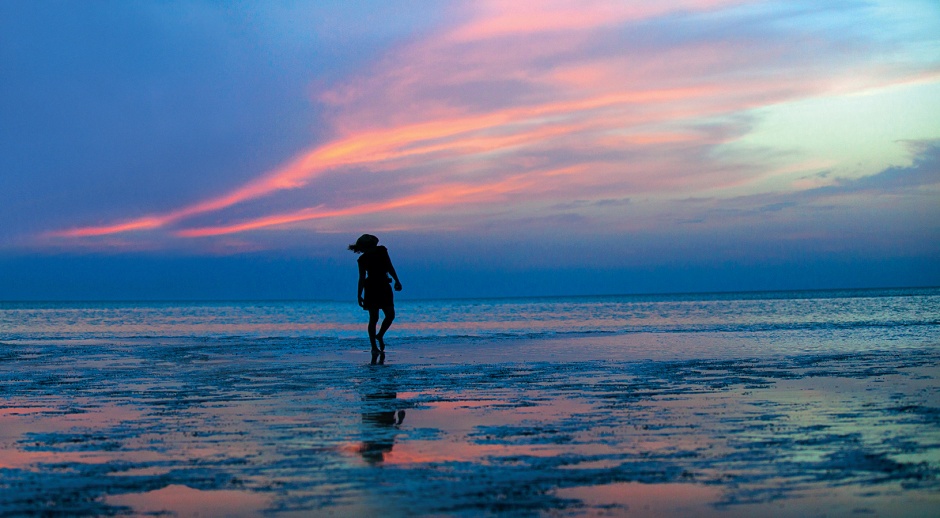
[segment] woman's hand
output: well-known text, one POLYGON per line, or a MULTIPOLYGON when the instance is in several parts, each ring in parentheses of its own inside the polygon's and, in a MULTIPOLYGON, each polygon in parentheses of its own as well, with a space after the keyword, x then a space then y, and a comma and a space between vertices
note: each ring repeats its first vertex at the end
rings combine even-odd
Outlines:
POLYGON ((402 289, 402 284, 398 281, 396 281, 394 285, 395 292, 396 291, 401 291, 402 289))
POLYGON ((359 296, 358 297, 358 304, 360 307, 364 307, 364 299, 361 295, 359 296))

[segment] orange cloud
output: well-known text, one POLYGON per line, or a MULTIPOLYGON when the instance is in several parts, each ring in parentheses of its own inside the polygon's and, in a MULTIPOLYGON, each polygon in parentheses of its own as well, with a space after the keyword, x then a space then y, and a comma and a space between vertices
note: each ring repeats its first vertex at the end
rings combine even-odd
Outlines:
POLYGON ((240 223, 229 225, 180 230, 175 233, 182 237, 203 237, 230 234, 270 227, 320 219, 352 216, 397 210, 405 208, 442 206, 465 202, 484 203, 493 203, 500 200, 502 195, 515 192, 522 192, 534 186, 535 180, 520 175, 498 182, 481 185, 455 184, 439 185, 421 192, 381 202, 363 204, 339 209, 327 209, 319 207, 307 208, 283 214, 268 216, 240 223))
POLYGON ((138 230, 147 230, 161 227, 169 221, 167 218, 151 217, 146 217, 122 223, 104 226, 90 227, 86 227, 56 232, 49 234, 55 237, 91 237, 108 235, 138 230))
POLYGON ((497 0, 473 1, 472 8, 476 10, 476 14, 471 21, 457 28, 447 36, 459 41, 483 40, 507 36, 530 35, 536 33, 584 30, 652 17, 679 11, 706 11, 747 2, 740 0, 681 0, 669 2, 635 2, 584 0, 519 0, 511 2, 497 0))
MULTIPOLYGON (((160 228, 199 214, 217 211, 282 190, 295 189, 305 186, 320 173, 342 166, 376 164, 391 160, 443 152, 453 156, 491 152, 501 149, 544 140, 551 137, 571 133, 590 125, 584 122, 565 122, 589 116, 589 112, 620 105, 663 102, 704 96, 715 89, 708 86, 647 91, 631 91, 593 97, 497 111, 492 113, 425 122, 394 128, 364 132, 344 138, 317 148, 295 159, 282 168, 227 194, 160 215, 144 217, 117 224, 73 229, 52 234, 63 237, 86 237, 160 228), (487 135, 487 131, 499 131, 500 135, 487 135)), ((302 212, 301 220, 327 216, 316 216, 302 212)), ((187 236, 192 235, 184 231, 177 234, 187 236)), ((327 212, 334 216, 343 215, 327 212)))
MULTIPOLYGON (((839 72, 810 73, 833 65, 822 60, 804 60, 791 42, 772 39, 749 47, 734 39, 712 38, 677 40, 652 51, 612 47, 611 32, 622 33, 625 22, 673 13, 707 11, 743 3, 747 0, 677 0, 670 2, 639 2, 567 0, 521 0, 517 2, 486 0, 465 4, 471 12, 466 22, 388 53, 377 67, 320 97, 333 108, 336 137, 233 190, 178 209, 108 225, 83 227, 55 233, 59 237, 90 237, 164 228, 181 237, 222 235, 316 220, 449 205, 491 204, 512 193, 552 195, 541 185, 564 186, 569 193, 594 194, 612 190, 619 196, 640 192, 718 188, 747 181, 747 169, 731 163, 715 165, 701 149, 734 139, 734 130, 709 132, 705 127, 735 124, 709 117, 739 114, 749 109, 832 89, 839 72), (340 185, 345 173, 376 178, 373 183, 398 194, 389 200, 378 186, 350 185, 347 200, 368 198, 376 201, 346 206, 340 201, 289 210, 227 225, 224 210, 270 196, 269 206, 277 206, 276 193, 313 187, 328 174, 331 186, 340 185), (189 218, 218 212, 222 225, 186 229, 189 218), (780 74, 780 69, 765 65, 785 54, 784 67, 798 67, 803 74, 780 74)), ((872 79, 848 65, 840 77, 872 79)), ((333 200, 343 199, 343 190, 331 193, 333 200)))

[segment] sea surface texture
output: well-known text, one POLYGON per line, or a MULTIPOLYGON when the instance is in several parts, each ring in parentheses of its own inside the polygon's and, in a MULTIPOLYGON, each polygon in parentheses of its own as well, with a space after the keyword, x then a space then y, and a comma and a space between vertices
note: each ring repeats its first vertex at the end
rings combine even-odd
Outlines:
POLYGON ((54 515, 303 516, 312 515, 723 516, 936 516, 940 505, 940 295, 938 289, 875 290, 473 300, 400 301, 385 355, 372 356, 365 333, 366 314, 352 302, 204 302, 0 303, 0 516, 54 515))

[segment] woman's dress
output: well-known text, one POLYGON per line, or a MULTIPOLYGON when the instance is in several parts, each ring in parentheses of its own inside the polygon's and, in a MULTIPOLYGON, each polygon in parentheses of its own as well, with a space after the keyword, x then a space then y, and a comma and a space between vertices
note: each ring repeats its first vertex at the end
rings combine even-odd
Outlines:
POLYGON ((391 262, 386 246, 378 246, 373 249, 362 254, 358 260, 360 271, 364 271, 366 275, 364 283, 364 309, 381 309, 390 308, 394 306, 392 288, 390 284, 391 280, 388 274, 391 268, 391 262))

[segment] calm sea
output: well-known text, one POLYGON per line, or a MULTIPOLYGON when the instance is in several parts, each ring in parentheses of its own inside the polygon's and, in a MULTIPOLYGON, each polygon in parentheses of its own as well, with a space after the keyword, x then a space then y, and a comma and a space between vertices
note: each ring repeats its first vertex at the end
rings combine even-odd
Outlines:
MULTIPOLYGON (((930 346, 940 344, 940 288, 863 290, 571 297, 555 298, 398 301, 398 318, 388 336, 399 343, 434 340, 507 340, 592 335, 625 339, 637 335, 685 336, 685 340, 719 336, 727 342, 737 338, 761 341, 824 341, 860 344, 930 346)), ((307 343, 361 342, 367 314, 352 302, 294 301, 270 302, 245 301, 235 302, 0 302, 0 341, 169 339, 173 338, 302 340, 307 343)))

